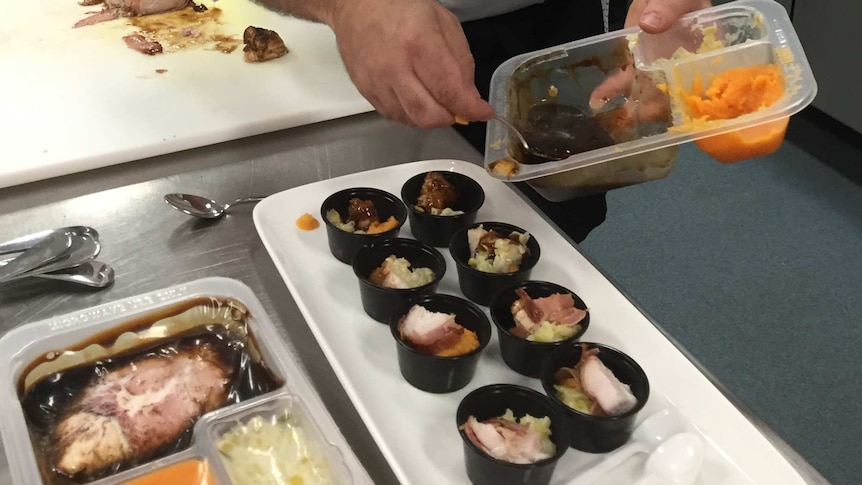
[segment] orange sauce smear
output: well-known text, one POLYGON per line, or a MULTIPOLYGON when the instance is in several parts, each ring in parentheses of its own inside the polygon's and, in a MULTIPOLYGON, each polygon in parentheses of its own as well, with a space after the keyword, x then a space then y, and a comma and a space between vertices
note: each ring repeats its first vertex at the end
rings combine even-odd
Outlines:
POLYGON ((162 485, 171 484, 194 485, 217 485, 216 479, 212 476, 205 461, 193 459, 188 460, 166 467, 124 483, 124 485, 162 485))
POLYGON ((479 346, 479 342, 477 334, 470 330, 465 328, 460 337, 460 339, 451 346, 440 350, 434 355, 441 357, 451 357, 463 355, 473 351, 479 346))
MULTIPOLYGON (((771 106, 783 96, 785 88, 784 78, 779 67, 771 64, 731 69, 713 77, 709 86, 704 89, 703 81, 698 75, 689 93, 683 93, 683 99, 692 119, 707 120, 730 119, 771 106)), ((695 142, 699 148, 719 161, 725 163, 731 163, 750 158, 768 155, 777 151, 783 142, 789 118, 784 118, 775 121, 728 133, 700 139, 695 142)))
POLYGON ((320 224, 318 220, 308 213, 303 213, 296 221, 295 223, 298 229, 309 231, 318 228, 320 224))

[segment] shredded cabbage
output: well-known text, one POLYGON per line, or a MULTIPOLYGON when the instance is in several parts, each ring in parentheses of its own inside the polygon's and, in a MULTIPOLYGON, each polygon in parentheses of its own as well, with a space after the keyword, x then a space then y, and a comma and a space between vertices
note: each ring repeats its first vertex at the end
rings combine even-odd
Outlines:
POLYGON ((320 446, 308 438, 305 431, 290 413, 285 413, 267 420, 258 415, 254 417, 245 425, 239 423, 221 437, 217 444, 230 478, 237 485, 329 485, 334 483, 329 463, 320 446))
POLYGON ((494 241, 494 254, 492 258, 487 251, 481 250, 477 250, 475 255, 468 260, 468 264, 478 270, 489 273, 510 273, 516 271, 520 265, 524 254, 526 253, 526 244, 530 236, 528 233, 521 234, 513 233, 518 235, 518 243, 506 238, 499 238, 494 241))
POLYGON ((574 325, 572 326, 555 324, 544 319, 540 324, 539 328, 533 333, 527 337, 527 340, 544 343, 561 341, 569 338, 576 334, 580 329, 580 325, 574 325))
POLYGON ((512 410, 508 408, 501 418, 515 423, 524 424, 528 424, 531 430, 535 431, 541 437, 541 442, 542 452, 550 456, 554 455, 556 451, 556 445, 550 440, 551 430, 551 421, 549 417, 537 418, 527 414, 520 418, 516 418, 512 410))
POLYGON ((554 388, 556 391, 557 397, 566 405, 573 409, 586 414, 590 414, 590 409, 592 402, 588 396, 584 393, 567 386, 561 385, 555 385, 554 388))

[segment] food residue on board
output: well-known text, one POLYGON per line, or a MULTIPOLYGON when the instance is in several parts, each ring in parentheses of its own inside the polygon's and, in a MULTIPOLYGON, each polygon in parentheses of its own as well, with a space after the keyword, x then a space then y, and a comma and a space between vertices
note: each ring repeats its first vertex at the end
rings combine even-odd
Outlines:
POLYGON ((460 426, 470 441, 483 452, 496 459, 516 464, 530 464, 552 457, 556 452, 556 445, 550 440, 551 430, 551 421, 549 417, 538 418, 527 414, 519 418, 515 418, 513 411, 508 408, 502 416, 479 421, 475 416, 469 416, 466 422, 460 426))
POLYGON ((556 293, 542 298, 531 298, 522 287, 515 290, 519 298, 511 306, 511 311, 515 324, 511 331, 514 335, 531 341, 542 342, 557 342, 574 336, 581 329, 580 322, 587 316, 587 311, 576 307, 573 296, 568 293, 556 293))
POLYGON ((468 261, 469 266, 483 272, 497 274, 517 272, 520 268, 523 257, 528 252, 527 243, 530 237, 528 233, 522 234, 514 231, 506 237, 493 230, 486 230, 480 225, 467 231, 468 244, 471 256, 468 261))
POLYGON ((281 57, 290 52, 276 31, 250 26, 245 29, 243 36, 243 40, 245 47, 243 48, 244 58, 246 62, 264 62, 281 57))
POLYGON ((296 220, 295 224, 298 228, 302 230, 309 231, 313 230, 319 227, 319 221, 315 217, 308 213, 304 213, 296 220))
POLYGON ((435 273, 429 268, 411 268, 411 264, 406 258, 398 258, 394 255, 390 255, 385 259, 381 265, 374 269, 369 276, 369 280, 373 283, 380 286, 396 289, 403 289, 416 288, 431 283, 435 277, 435 273))
POLYGON ((458 195, 454 187, 442 174, 435 172, 428 172, 424 179, 417 202, 414 208, 421 212, 427 212, 436 216, 454 216, 463 214, 465 212, 453 209, 458 200, 458 195))
POLYGON ((122 17, 137 17, 163 13, 183 9, 191 3, 190 0, 85 0, 79 4, 86 6, 92 6, 100 4, 104 5, 102 10, 98 12, 89 12, 88 16, 74 24, 73 28, 82 27, 116 19, 122 17))
MULTIPOLYGON (((688 126, 695 126, 706 121, 731 119, 769 107, 781 99, 785 91, 785 81, 780 67, 773 64, 766 64, 748 67, 729 69, 713 77, 705 89, 701 75, 696 76, 690 91, 678 93, 688 112, 688 126)), ((721 162, 729 163, 773 153, 782 145, 789 118, 783 118, 772 122, 719 135, 700 139, 695 141, 699 148, 721 162)))
POLYGON ((158 74, 163 74, 169 71, 166 69, 155 69, 155 72, 158 74))
POLYGON ((254 416, 245 424, 237 423, 217 441, 216 446, 232 482, 238 485, 330 485, 335 483, 330 464, 324 450, 316 441, 309 437, 307 431, 294 413, 284 410, 270 417, 254 416))
POLYGON ((351 198, 348 204, 348 216, 345 222, 340 212, 335 209, 330 209, 326 214, 326 218, 329 223, 346 232, 358 234, 366 234, 370 235, 383 233, 391 230, 398 226, 398 221, 394 216, 390 216, 387 220, 381 221, 373 201, 356 198, 351 198))
POLYGON ((398 332, 401 339, 412 347, 424 353, 441 357, 454 357, 469 353, 479 347, 479 341, 476 333, 464 327, 456 322, 456 315, 431 311, 420 305, 413 305, 405 316, 401 318, 398 324, 398 332))
POLYGON ((205 461, 196 459, 189 459, 154 471, 142 476, 123 483, 123 485, 155 485, 174 484, 172 483, 187 485, 218 485, 205 461))
POLYGON ((138 29, 138 33, 144 36, 147 40, 161 44, 165 53, 197 48, 203 48, 224 53, 230 53, 236 50, 242 42, 237 37, 225 34, 221 22, 223 11, 216 7, 197 12, 192 6, 180 10, 159 14, 129 18, 129 23, 138 29))
POLYGON ((628 412, 637 405, 637 398, 632 394, 629 385, 622 383, 604 364, 598 357, 599 349, 594 348, 590 349, 587 345, 581 343, 581 356, 577 364, 572 368, 564 367, 558 370, 554 377, 556 395, 564 404, 577 411, 595 416, 617 416, 628 412))

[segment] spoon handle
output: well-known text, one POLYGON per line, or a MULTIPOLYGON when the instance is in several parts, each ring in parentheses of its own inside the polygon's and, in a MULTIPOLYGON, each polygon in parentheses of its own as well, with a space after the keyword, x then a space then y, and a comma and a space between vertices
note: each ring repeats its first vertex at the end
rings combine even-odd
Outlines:
POLYGON ((580 473, 573 479, 568 481, 566 485, 588 485, 593 483, 600 479, 619 466, 629 458, 638 453, 647 451, 647 447, 641 442, 636 441, 625 445, 609 453, 599 462, 594 466, 580 473))
POLYGON ((0 268, 0 283, 13 279, 18 276, 52 262, 68 254, 72 246, 73 240, 68 234, 64 234, 55 233, 47 238, 36 246, 24 252, 19 256, 13 259, 7 264, 0 268))
POLYGON ((227 210, 231 207, 242 204, 252 203, 261 201, 266 197, 247 197, 245 198, 240 198, 229 204, 225 205, 225 210, 227 210))

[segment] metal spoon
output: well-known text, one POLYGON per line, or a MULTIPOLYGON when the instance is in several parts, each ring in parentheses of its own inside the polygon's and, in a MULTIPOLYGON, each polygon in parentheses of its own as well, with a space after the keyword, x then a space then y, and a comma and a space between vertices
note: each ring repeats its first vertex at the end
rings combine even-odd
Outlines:
POLYGON ((13 279, 19 276, 55 261, 68 255, 73 244, 73 238, 67 234, 63 233, 56 233, 51 235, 37 245, 27 250, 18 256, 12 259, 6 264, 0 268, 0 282, 5 282, 13 279))
POLYGON ((195 195, 189 194, 172 193, 164 196, 165 202, 179 211, 191 216, 210 219, 214 219, 222 217, 228 210, 234 206, 242 204, 258 202, 264 199, 264 197, 250 197, 238 199, 228 204, 223 205, 211 199, 195 195))
POLYGON ((111 285, 114 281, 115 274, 113 268, 107 264, 97 261, 90 261, 81 264, 65 268, 54 272, 30 275, 25 275, 34 277, 76 283, 96 288, 103 288, 111 285))
POLYGON ((0 255, 22 252, 35 246, 53 234, 68 234, 73 237, 87 235, 96 240, 99 240, 99 234, 94 228, 86 226, 71 226, 67 227, 46 230, 23 236, 0 244, 0 255))

